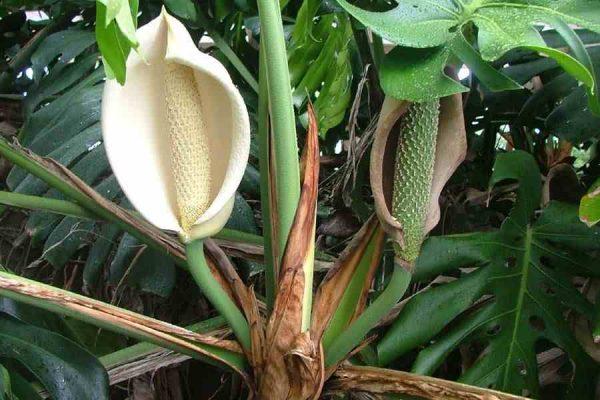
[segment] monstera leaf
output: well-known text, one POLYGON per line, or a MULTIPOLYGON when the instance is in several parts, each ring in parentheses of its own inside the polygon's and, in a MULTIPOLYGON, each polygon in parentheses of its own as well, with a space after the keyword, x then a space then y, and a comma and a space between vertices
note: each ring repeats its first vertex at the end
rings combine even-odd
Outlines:
POLYGON ((600 230, 589 228, 578 219, 576 206, 552 202, 535 218, 535 213, 540 201, 540 175, 536 163, 528 153, 515 151, 497 156, 491 184, 507 179, 519 181, 517 198, 512 211, 499 230, 490 232, 433 237, 426 242, 416 266, 415 280, 428 280, 440 274, 451 274, 459 277, 454 281, 427 290, 411 299, 378 346, 380 361, 384 365, 410 350, 422 345, 412 369, 420 374, 433 374, 450 353, 463 344, 470 344, 479 351, 479 356, 462 374, 460 381, 522 395, 539 396, 537 353, 550 347, 559 347, 568 355, 573 375, 565 386, 566 398, 591 399, 594 395, 588 384, 594 381, 598 368, 571 333, 564 312, 571 310, 591 320, 594 316, 594 308, 571 283, 574 276, 600 276, 599 264, 590 261, 590 256, 600 249, 600 230))
MULTIPOLYGON (((498 59, 512 49, 521 48, 541 53, 555 60, 567 71, 588 87, 591 95, 597 97, 593 73, 585 49, 576 38, 568 24, 572 24, 598 32, 600 31, 600 8, 594 0, 506 0, 502 1, 486 0, 409 0, 400 2, 395 8, 384 12, 371 12, 355 6, 343 0, 338 3, 361 22, 383 37, 400 46, 386 56, 381 73, 382 86, 386 93, 396 98, 417 101, 424 101, 468 90, 452 81, 443 71, 453 55, 467 64, 484 84, 493 90, 515 89, 520 86, 486 63, 498 59), (573 51, 574 57, 548 46, 537 29, 542 23, 551 26, 568 39, 568 43, 573 51), (471 45, 474 27, 477 31, 476 49, 471 45), (427 49, 416 53, 405 48, 427 49), (407 52, 414 54, 410 59, 406 59, 407 52)), ((597 99, 590 103, 597 105, 597 99)))

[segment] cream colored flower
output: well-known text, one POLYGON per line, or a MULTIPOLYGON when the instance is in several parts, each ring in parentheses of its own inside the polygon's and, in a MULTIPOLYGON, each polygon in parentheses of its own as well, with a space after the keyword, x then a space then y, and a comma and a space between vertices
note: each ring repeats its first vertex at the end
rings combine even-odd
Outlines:
POLYGON ((236 190, 242 178, 248 158, 250 142, 250 131, 247 111, 242 98, 226 70, 216 59, 199 51, 184 26, 176 19, 163 10, 160 16, 138 30, 137 34, 144 59, 133 52, 127 62, 127 81, 123 87, 115 81, 106 81, 102 104, 102 126, 105 148, 112 168, 122 188, 134 207, 150 222, 160 228, 178 232, 184 241, 211 236, 222 228, 231 214, 236 190))

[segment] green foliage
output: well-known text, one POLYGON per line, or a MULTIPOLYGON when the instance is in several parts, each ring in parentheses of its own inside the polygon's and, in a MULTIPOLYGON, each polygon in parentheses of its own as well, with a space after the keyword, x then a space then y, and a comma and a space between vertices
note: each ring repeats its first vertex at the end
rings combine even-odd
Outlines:
MULTIPOLYGON (((94 36, 90 31, 75 28, 48 35, 31 57, 34 81, 24 102, 25 120, 20 136, 21 143, 37 154, 50 157, 64 165, 106 198, 129 207, 115 178, 112 174, 104 151, 99 119, 104 75, 98 64, 99 54, 94 46, 94 36)), ((73 217, 67 217, 42 211, 33 211, 27 221, 26 230, 36 247, 43 246, 43 258, 56 268, 61 270, 72 258, 77 258, 83 248, 91 245, 86 257, 83 274, 85 288, 92 290, 103 281, 105 265, 108 282, 113 285, 125 285, 164 297, 168 296, 174 288, 176 274, 174 261, 151 249, 144 249, 140 243, 113 226, 73 217)), ((62 199, 62 195, 22 169, 13 168, 5 181, 9 189, 16 192, 62 199)), ((243 230, 256 234, 256 225, 244 199, 239 196, 231 224, 243 225, 243 230)))
POLYGON ((298 12, 288 48, 288 63, 290 71, 290 80, 293 90, 293 96, 294 106, 305 111, 307 99, 313 100, 318 121, 319 133, 324 138, 328 130, 340 124, 343 120, 351 100, 351 90, 352 76, 351 59, 352 32, 349 19, 344 13, 336 12, 325 12, 317 18, 320 2, 313 0, 305 0, 298 12))
MULTIPOLYGON (((108 399, 108 376, 99 361, 84 349, 75 343, 58 334, 18 320, 6 314, 0 313, 0 356, 20 363, 39 381, 53 398, 69 400, 90 399, 108 399)), ((12 388, 4 384, 5 391, 10 388, 18 398, 27 399, 34 399, 40 397, 20 397, 28 390, 31 394, 31 389, 23 378, 19 379, 19 373, 15 371, 14 375, 3 368, 2 380, 6 383, 10 380, 12 388), (13 378, 19 382, 13 382, 13 378)))
POLYGON ((575 208, 568 204, 552 202, 535 218, 535 212, 539 205, 541 188, 539 172, 532 157, 525 152, 516 151, 498 156, 491 180, 492 185, 508 179, 519 181, 517 198, 510 214, 498 231, 434 237, 427 240, 416 266, 415 281, 430 279, 440 274, 449 274, 459 277, 453 281, 422 292, 409 301, 399 317, 378 345, 380 362, 386 364, 410 350, 422 346, 411 370, 423 374, 433 374, 444 360, 458 347, 467 344, 476 351, 474 363, 467 368, 459 379, 463 382, 534 397, 539 397, 539 381, 536 354, 555 345, 567 353, 573 366, 573 375, 565 386, 565 398, 582 399, 594 397, 589 385, 598 373, 598 366, 586 353, 570 331, 564 315, 570 309, 590 320, 594 318, 594 308, 570 282, 574 275, 598 277, 599 272, 590 261, 591 253, 600 249, 599 230, 588 228, 578 220, 575 208))
MULTIPOLYGON (((484 61, 495 61, 511 50, 521 48, 541 53, 555 60, 568 72, 588 87, 589 93, 596 97, 595 81, 585 48, 575 40, 568 43, 575 48, 575 57, 549 47, 535 27, 541 23, 557 27, 560 33, 571 39, 576 38, 566 23, 571 23, 600 33, 600 24, 597 7, 589 0, 555 1, 551 0, 523 1, 509 1, 473 0, 462 3, 449 0, 417 0, 403 1, 391 10, 383 12, 367 11, 340 0, 340 5, 361 22, 399 46, 424 49, 419 57, 411 57, 412 62, 405 60, 396 51, 387 56, 390 67, 382 69, 382 86, 386 93, 398 98, 416 101, 421 101, 467 90, 457 85, 453 87, 443 71, 446 66, 456 65, 451 58, 452 54, 482 75, 482 81, 491 88, 508 89, 518 88, 498 71, 492 72, 490 67, 483 67, 484 61), (479 54, 465 41, 463 34, 472 35, 475 26, 477 30, 477 42, 479 54)), ((589 100, 597 112, 597 100, 589 100)), ((412 54, 420 54, 412 49, 412 54)))
POLYGON ((135 49, 139 46, 135 32, 137 26, 138 0, 98 0, 96 3, 96 40, 103 59, 106 75, 108 78, 115 79, 121 84, 125 84, 126 74, 126 62, 131 49, 135 49))
MULTIPOLYGON (((426 100, 465 91, 465 115, 469 147, 468 158, 441 196, 443 219, 436 232, 468 232, 429 238, 409 291, 421 289, 427 281, 435 283, 409 301, 378 347, 379 361, 403 368, 412 363, 413 370, 455 380, 457 369, 464 367, 463 381, 531 395, 545 395, 538 389, 536 354, 555 346, 567 351, 567 382, 552 386, 559 397, 585 398, 598 369, 573 337, 564 315, 578 314, 595 323, 594 337, 600 337, 599 299, 594 308, 571 283, 585 276, 597 277, 598 227, 590 229, 580 223, 574 206, 554 202, 539 212, 540 172, 522 152, 500 155, 491 180, 520 179, 519 200, 507 219, 507 193, 486 207, 477 203, 478 192, 486 189, 497 154, 516 147, 532 154, 543 174, 559 163, 573 164, 582 184, 591 189, 599 171, 596 77, 600 71, 599 12, 598 2, 575 0, 490 1, 421 0, 360 2, 360 7, 390 11, 368 13, 341 0, 341 5, 375 32, 372 41, 360 40, 365 31, 336 4, 313 0, 281 1, 297 127, 305 122, 307 100, 313 101, 319 118, 322 179, 318 221, 319 250, 335 254, 344 246, 356 222, 373 212, 368 183, 368 145, 381 100, 380 86, 388 94, 401 99, 426 100), (384 58, 377 33, 400 45, 384 58), (446 67, 454 67, 454 73, 464 63, 472 73, 459 83, 446 67), (368 80, 357 84, 362 73, 368 80)), ((158 15, 163 3, 152 0, 138 4, 123 1, 4 1, 0 6, 0 50, 0 105, 3 113, 16 105, 18 116, 8 123, 18 129, 18 139, 35 153, 57 159, 108 199, 129 207, 109 169, 98 124, 104 75, 125 81, 125 60, 135 45, 134 30, 138 13, 141 25, 158 15), (43 9, 49 20, 28 21, 24 10, 43 9), (107 72, 99 66, 102 58, 107 72)), ((177 272, 172 260, 149 249, 114 225, 35 211, 28 216, 25 227, 33 242, 32 258, 39 256, 55 268, 27 269, 41 279, 61 278, 64 267, 79 263, 73 288, 105 293, 103 284, 118 288, 131 287, 164 297, 155 310, 156 301, 144 302, 145 310, 175 312, 189 316, 187 284, 174 290, 177 272)), ((202 47, 223 62, 242 93, 255 127, 257 108, 258 44, 262 36, 255 3, 242 0, 191 1, 169 0, 163 4, 188 27, 195 42, 207 35, 214 39, 214 47, 202 47)), ((405 292, 410 276, 394 274, 389 286, 392 254, 386 251, 386 263, 376 274, 369 300, 371 312, 353 322, 346 297, 325 341, 336 346, 325 348, 329 361, 340 359, 361 342, 405 292)), ((98 329, 50 317, 1 301, 0 312, 17 318, 11 322, 52 333, 102 355, 123 344, 120 336, 97 341, 98 329)), ((38 379, 15 361, 0 356, 0 398, 38 399, 38 379)), ((249 202, 238 195, 230 228, 259 233, 255 217, 261 174, 250 164, 240 188, 249 202)), ((13 169, 4 183, 13 191, 61 199, 62 195, 23 171, 13 169)), ((595 196, 583 197, 580 216, 593 220, 595 196)), ((248 274, 260 295, 264 288, 261 274, 248 274)), ((354 299, 362 285, 359 273, 348 290, 354 299)), ((12 330, 2 321, 1 336, 12 330)), ((250 159, 255 165, 259 154, 255 149, 250 159)), ((582 196, 574 189, 572 204, 582 196)))

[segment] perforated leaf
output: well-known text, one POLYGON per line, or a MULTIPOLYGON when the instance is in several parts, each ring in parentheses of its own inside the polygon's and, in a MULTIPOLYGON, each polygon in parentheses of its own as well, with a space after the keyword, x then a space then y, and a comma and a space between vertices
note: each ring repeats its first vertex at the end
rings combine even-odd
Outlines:
POLYGON ((414 372, 432 375, 455 348, 468 343, 477 348, 476 361, 466 369, 460 378, 463 382, 533 397, 539 396, 539 381, 536 355, 548 345, 561 348, 569 357, 566 368, 572 363, 572 375, 564 386, 565 398, 592 399, 594 394, 588 387, 598 373, 598 366, 586 353, 572 334, 565 318, 565 312, 570 309, 592 321, 595 309, 571 283, 573 276, 600 276, 600 272, 589 259, 592 252, 600 249, 600 230, 589 228, 578 220, 576 206, 553 202, 536 218, 534 211, 538 208, 540 197, 540 176, 535 161, 528 153, 516 151, 498 156, 492 178, 492 184, 507 179, 519 181, 517 199, 510 215, 499 230, 490 232, 433 237, 426 241, 416 265, 416 280, 430 279, 439 274, 458 273, 459 279, 420 293, 410 301, 378 346, 380 361, 385 364, 417 346, 423 346, 412 368, 414 372))

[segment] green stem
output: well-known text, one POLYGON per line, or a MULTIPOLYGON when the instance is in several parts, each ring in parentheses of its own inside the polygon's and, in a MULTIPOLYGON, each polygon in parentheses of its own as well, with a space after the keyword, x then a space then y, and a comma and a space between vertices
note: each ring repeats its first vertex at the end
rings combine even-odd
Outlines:
POLYGON ((270 139, 268 109, 268 86, 266 72, 266 64, 264 48, 264 41, 261 41, 259 55, 259 81, 258 104, 258 125, 257 134, 259 150, 260 187, 261 211, 263 226, 264 250, 265 282, 265 286, 266 302, 269 313, 274 303, 276 288, 277 266, 273 252, 272 241, 271 199, 269 187, 270 183, 270 139))
POLYGON ((16 207, 34 210, 42 210, 69 216, 87 219, 95 219, 94 215, 85 209, 74 203, 69 201, 49 198, 38 196, 27 195, 18 193, 4 191, 0 191, 0 204, 16 207))
POLYGON ((243 347, 248 351, 251 347, 250 333, 248 323, 239 309, 220 284, 216 281, 207 264, 204 252, 202 240, 194 240, 186 245, 186 251, 188 260, 189 270, 197 284, 204 294, 219 313, 226 319, 235 335, 243 347))
MULTIPOLYGON (((118 320, 110 320, 97 318, 66 307, 42 296, 38 297, 14 291, 9 288, 0 287, 0 295, 27 304, 55 313, 63 315, 121 334, 165 348, 199 359, 208 360, 206 357, 165 339, 119 324, 118 320)), ((92 302, 101 303, 96 300, 90 299, 80 295, 31 280, 17 276, 11 273, 0 271, 0 278, 9 279, 14 282, 18 282, 31 288, 35 287, 42 293, 52 293, 64 298, 77 300, 85 304, 92 302)), ((196 343, 195 345, 236 367, 241 370, 245 367, 245 359, 242 355, 217 347, 196 343)), ((135 314, 125 310, 102 302, 103 307, 109 308, 120 314, 135 314)))
POLYGON ((276 259, 280 260, 286 245, 289 232, 293 222, 300 195, 300 185, 298 151, 293 103, 291 91, 286 49, 279 3, 274 0, 258 0, 258 4, 261 32, 261 41, 264 41, 264 49, 271 121, 271 132, 273 132, 273 160, 275 184, 277 219, 277 248, 279 252, 276 259))
POLYGON ((386 316, 402 297, 407 289, 411 279, 411 274, 400 266, 396 265, 389 283, 383 291, 371 305, 343 332, 333 342, 329 348, 325 349, 325 363, 326 367, 333 366, 342 360, 357 346, 358 346, 368 333, 382 318, 386 316))
MULTIPOLYGON (((323 347, 327 350, 348 325, 355 312, 363 291, 364 284, 375 254, 375 249, 377 245, 377 235, 376 233, 369 238, 369 243, 362 256, 348 285, 345 289, 344 293, 336 310, 327 328, 324 333, 322 340, 323 347)), ((378 263, 382 254, 378 254, 378 263)))
POLYGON ((372 32, 372 56, 376 69, 379 70, 381 65, 381 63, 385 54, 383 42, 382 38, 377 34, 372 32))
MULTIPOLYGON (((142 342, 105 355, 99 358, 100 361, 107 369, 126 364, 158 351, 162 348, 160 347, 148 342, 142 342)), ((185 327, 185 328, 193 332, 200 333, 207 333, 225 326, 226 322, 223 317, 219 316, 185 327)))
MULTIPOLYGON (((99 219, 96 215, 75 203, 69 201, 29 195, 14 192, 0 191, 0 204, 16 207, 34 210, 40 210, 86 219, 99 219)), ((263 245, 263 237, 249 233, 226 228, 224 228, 212 237, 219 239, 259 245, 263 245)))

